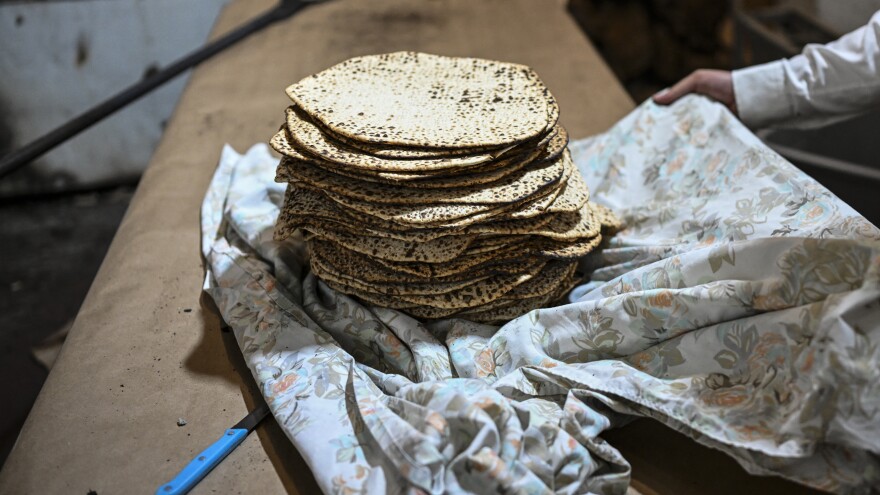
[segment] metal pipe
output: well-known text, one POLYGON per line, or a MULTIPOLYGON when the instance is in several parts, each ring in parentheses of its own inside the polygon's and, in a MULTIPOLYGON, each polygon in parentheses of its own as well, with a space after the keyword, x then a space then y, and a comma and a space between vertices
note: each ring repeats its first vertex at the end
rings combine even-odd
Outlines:
POLYGON ((187 70, 219 53, 250 35, 280 20, 287 18, 308 4, 300 0, 282 0, 275 7, 225 35, 184 56, 165 68, 120 92, 39 138, 0 159, 0 179, 21 168, 35 159, 160 86, 187 70))
POLYGON ((801 150, 788 146, 779 144, 765 140, 765 144, 785 158, 791 161, 802 163, 808 165, 857 178, 871 181, 880 182, 880 170, 867 166, 817 154, 801 150))

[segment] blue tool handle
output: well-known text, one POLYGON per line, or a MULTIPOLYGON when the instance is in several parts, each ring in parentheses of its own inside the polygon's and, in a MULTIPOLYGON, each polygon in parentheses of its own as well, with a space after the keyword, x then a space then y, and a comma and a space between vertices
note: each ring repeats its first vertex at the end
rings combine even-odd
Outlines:
POLYGON ((213 469, 233 450, 244 440, 248 433, 247 429, 227 429, 223 436, 203 451, 194 459, 170 482, 159 487, 155 495, 182 495, 187 493, 203 478, 213 469))

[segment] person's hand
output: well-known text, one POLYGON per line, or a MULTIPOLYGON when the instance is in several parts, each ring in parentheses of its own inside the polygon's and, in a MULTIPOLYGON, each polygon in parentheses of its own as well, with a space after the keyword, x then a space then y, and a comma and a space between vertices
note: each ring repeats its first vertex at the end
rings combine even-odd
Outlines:
POLYGON ((695 71, 671 87, 658 93, 653 96, 654 102, 661 105, 669 105, 685 95, 692 93, 704 95, 716 100, 729 108, 736 115, 737 110, 731 72, 720 70, 699 69, 695 71))

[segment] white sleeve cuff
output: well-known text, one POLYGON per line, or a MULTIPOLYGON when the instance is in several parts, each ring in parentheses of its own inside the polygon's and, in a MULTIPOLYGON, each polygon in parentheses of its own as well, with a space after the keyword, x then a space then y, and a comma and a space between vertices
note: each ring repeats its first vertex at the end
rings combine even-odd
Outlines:
POLYGON ((738 114, 743 123, 752 128, 760 128, 790 118, 793 113, 793 109, 785 92, 783 61, 776 61, 732 71, 732 80, 734 93, 738 114))

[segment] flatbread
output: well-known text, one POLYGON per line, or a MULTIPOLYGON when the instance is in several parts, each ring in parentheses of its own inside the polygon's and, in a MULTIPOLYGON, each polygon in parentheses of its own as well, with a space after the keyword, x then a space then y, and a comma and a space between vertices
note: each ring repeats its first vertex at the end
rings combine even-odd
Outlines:
POLYGON ((579 278, 573 275, 558 286, 556 290, 544 296, 515 300, 502 299, 498 302, 510 304, 501 304, 494 307, 488 305, 484 308, 459 312, 455 314, 456 317, 480 323, 501 325, 533 310, 547 307, 557 302, 579 282, 579 278))
POLYGON ((562 221, 571 222, 574 214, 543 214, 543 215, 521 220, 505 220, 473 225, 464 230, 468 233, 487 234, 500 234, 512 236, 516 235, 523 236, 528 235, 545 227, 550 223, 562 221))
POLYGON ((512 153, 518 146, 510 146, 494 152, 477 152, 473 154, 462 154, 418 159, 414 158, 407 159, 380 157, 356 150, 343 143, 333 140, 325 134, 300 111, 294 107, 289 107, 286 112, 286 121, 288 133, 286 137, 292 140, 289 144, 299 152, 319 158, 325 161, 344 165, 345 167, 380 171, 391 171, 416 173, 421 171, 446 170, 460 167, 477 165, 496 160, 508 153, 512 153))
POLYGON ((577 259, 595 251, 604 239, 624 226, 609 209, 589 202, 589 190, 567 151, 568 135, 558 123, 559 105, 528 67, 489 61, 403 52, 351 59, 287 88, 294 105, 287 110, 287 120, 270 144, 283 156, 276 170, 276 181, 289 183, 276 226, 275 238, 282 239, 301 229, 310 253, 311 270, 329 287, 373 305, 397 309, 420 319, 457 317, 497 324, 557 301, 577 282, 577 259))
POLYGON ((571 160, 570 156, 564 157, 565 163, 565 169, 563 177, 560 179, 558 187, 554 189, 551 193, 535 201, 530 202, 522 208, 511 213, 510 218, 514 220, 532 218, 547 212, 547 210, 566 189, 568 181, 572 174, 576 172, 576 167, 571 160))
MULTIPOLYGON (((292 185, 288 187, 279 217, 276 223, 275 238, 280 241, 291 235, 296 229, 313 222, 331 222, 339 225, 351 232, 360 232, 365 235, 398 239, 413 242, 425 242, 448 235, 493 234, 525 235, 539 230, 556 219, 557 215, 545 214, 528 219, 516 220, 496 220, 486 223, 476 223, 472 225, 456 228, 432 228, 415 229, 366 215, 355 214, 340 207, 334 202, 326 199, 322 194, 312 190, 299 188, 292 185)), ((570 216, 575 214, 563 214, 573 218, 580 218, 570 216)))
POLYGON ((519 285, 505 295, 505 299, 522 299, 534 297, 544 296, 553 292, 566 280, 574 274, 577 268, 577 263, 572 261, 553 260, 546 264, 538 274, 528 281, 519 285))
MULTIPOLYGON (((321 168, 325 171, 352 179, 362 183, 374 183, 388 187, 404 186, 414 188, 451 188, 464 187, 493 182, 520 169, 536 160, 545 160, 547 153, 541 150, 535 149, 505 156, 495 161, 473 166, 455 168, 453 174, 448 170, 435 170, 416 173, 379 171, 364 169, 349 168, 328 162, 316 157, 303 154, 296 150, 285 153, 276 170, 275 182, 291 182, 297 179, 296 173, 303 164, 321 168)), ((273 137, 273 143, 285 142, 281 136, 287 131, 282 130, 273 137)), ((278 144, 279 149, 284 147, 278 144)))
POLYGON ((526 66, 482 59, 449 57, 410 52, 394 53, 353 58, 306 78, 287 88, 287 93, 297 106, 338 135, 362 142, 386 145, 431 148, 465 148, 502 146, 522 142, 540 134, 548 128, 552 110, 547 103, 549 92, 535 72, 526 66))
POLYGON ((559 241, 570 241, 574 240, 594 237, 600 233, 601 227, 600 221, 593 214, 591 206, 588 203, 577 212, 572 214, 557 214, 551 216, 552 220, 542 227, 532 230, 529 235, 544 237, 559 241))
POLYGON ((444 189, 410 188, 405 185, 395 186, 362 181, 330 172, 308 163, 302 163, 293 170, 291 175, 293 179, 319 191, 332 191, 355 200, 371 203, 432 205, 445 204, 486 204, 497 205, 514 203, 528 198, 547 188, 562 189, 560 181, 571 174, 572 164, 558 157, 555 161, 545 161, 533 162, 521 170, 515 171, 503 178, 490 184, 444 189))
POLYGON ((521 283, 525 282, 537 274, 540 268, 529 271, 513 274, 496 275, 459 289, 439 294, 409 294, 403 293, 395 295, 377 293, 356 288, 351 285, 341 283, 331 280, 323 279, 326 284, 335 290, 356 296, 365 301, 382 307, 397 308, 405 307, 409 304, 447 309, 455 309, 470 308, 500 299, 505 294, 521 283))
MULTIPOLYGON (((546 189, 550 185, 558 183, 565 174, 565 168, 573 166, 569 155, 566 151, 552 166, 544 169, 538 174, 537 187, 531 187, 531 196, 500 207, 495 205, 477 204, 404 205, 378 204, 354 199, 332 191, 322 191, 324 195, 339 204, 343 209, 355 211, 406 227, 415 227, 458 228, 486 221, 490 218, 506 219, 504 214, 521 210, 516 207, 525 204, 529 201, 546 196, 555 191, 546 189)), ((547 209, 552 210, 556 204, 564 200, 574 205, 573 201, 580 201, 582 206, 588 200, 588 192, 578 191, 570 180, 565 186, 566 191, 571 190, 571 194, 562 193, 547 209)), ((572 173, 571 178, 579 177, 579 173, 572 173)), ((579 183, 586 187, 581 179, 579 183)))
POLYGON ((326 172, 350 178, 360 182, 428 189, 465 187, 491 183, 517 171, 536 160, 544 161, 554 159, 564 152, 568 141, 568 133, 561 127, 556 127, 549 133, 532 149, 524 149, 506 154, 497 160, 472 166, 463 166, 452 169, 438 170, 422 170, 417 173, 380 171, 350 168, 327 162, 319 158, 302 153, 289 143, 288 133, 284 127, 274 135, 270 143, 274 149, 284 156, 276 171, 276 182, 291 182, 296 179, 296 171, 304 165, 320 168, 326 172))
POLYGON ((508 273, 517 273, 529 270, 532 266, 545 264, 546 260, 534 258, 527 260, 518 259, 508 261, 502 265, 489 265, 445 276, 423 276, 395 270, 378 263, 374 259, 360 253, 341 252, 337 244, 330 242, 310 242, 311 256, 331 264, 339 273, 349 277, 356 277, 363 282, 372 283, 407 283, 418 284, 434 282, 438 283, 467 282, 493 275, 508 273))
POLYGON ((322 185, 316 181, 304 182, 302 186, 322 191, 330 198, 348 208, 391 221, 404 224, 413 224, 447 222, 503 206, 521 203, 535 197, 543 196, 558 188, 565 171, 565 163, 562 159, 550 163, 544 162, 536 163, 513 175, 486 187, 449 190, 442 189, 406 190, 402 188, 373 188, 351 184, 347 187, 335 187, 328 184, 322 185))
MULTIPOLYGON (((580 278, 576 274, 572 275, 562 280, 553 291, 545 295, 518 299, 510 299, 512 291, 499 299, 477 307, 464 309, 444 309, 411 305, 403 305, 399 310, 407 313, 414 317, 424 319, 434 319, 455 317, 482 323, 501 325, 532 310, 545 307, 558 301, 578 283, 580 278)), ((528 284, 530 280, 518 287, 528 284)))
POLYGON ((343 286, 349 286, 367 292, 386 295, 414 294, 421 295, 433 295, 442 294, 462 289, 487 279, 493 275, 488 274, 471 279, 439 282, 429 280, 421 282, 406 282, 402 281, 384 282, 371 282, 343 273, 326 260, 319 257, 312 257, 310 261, 312 270, 320 279, 332 281, 343 286))
MULTIPOLYGON (((494 268, 496 273, 517 273, 517 270, 522 270, 524 265, 517 263, 524 260, 523 251, 520 246, 514 245, 505 247, 489 252, 473 253, 465 253, 451 261, 440 263, 412 262, 397 262, 362 254, 335 243, 317 238, 313 238, 308 244, 311 250, 340 267, 357 259, 361 266, 374 266, 381 267, 395 273, 402 273, 424 278, 447 277, 490 268, 494 268)), ((534 264, 539 264, 545 260, 533 259, 534 264)))
POLYGON ((602 205, 595 203, 589 203, 593 213, 601 225, 602 233, 608 236, 612 236, 624 227, 622 220, 608 208, 602 205))
POLYGON ((395 262, 378 258, 372 259, 377 263, 381 264, 390 269, 425 277, 443 277, 463 273, 469 270, 480 269, 495 265, 499 270, 503 269, 502 264, 521 259, 524 254, 520 245, 512 245, 487 252, 465 253, 451 261, 442 263, 406 262, 395 262))
POLYGON ((528 236, 521 235, 519 236, 499 236, 493 242, 480 242, 474 241, 468 246, 467 251, 468 254, 477 254, 496 251, 503 249, 510 249, 512 246, 521 245, 528 241, 528 236))
POLYGON ((402 240, 423 242, 449 235, 460 235, 465 233, 463 229, 424 229, 416 231, 376 218, 346 211, 320 193, 291 184, 287 189, 280 213, 275 228, 275 240, 282 240, 292 235, 294 231, 310 222, 336 222, 351 231, 359 231, 367 235, 389 237, 402 240))
POLYGON ((352 231, 340 224, 321 220, 313 221, 307 219, 298 227, 304 230, 315 234, 321 238, 333 241, 345 245, 350 249, 367 255, 395 261, 420 262, 444 262, 455 258, 463 253, 476 235, 444 236, 424 242, 412 242, 386 237, 379 237, 364 235, 352 231))
POLYGON ((445 309, 408 304, 402 304, 398 310, 405 312, 416 318, 427 319, 434 319, 455 317, 483 323, 500 325, 532 310, 545 307, 558 301, 579 282, 579 277, 575 275, 565 280, 552 292, 546 295, 521 299, 508 299, 509 294, 499 299, 477 307, 464 309, 445 309))
POLYGON ((479 153, 497 153, 515 146, 522 146, 530 141, 513 145, 497 147, 445 148, 430 148, 384 145, 358 141, 335 133, 320 122, 313 119, 312 123, 331 139, 344 144, 357 151, 379 157, 395 159, 424 159, 468 155, 479 153))
POLYGON ((569 178, 566 184, 566 188, 553 203, 548 206, 545 211, 551 213, 556 213, 575 212, 583 208, 589 202, 589 189, 579 171, 575 170, 569 178))
MULTIPOLYGON (((499 151, 499 148, 465 148, 461 149, 441 148, 420 148, 379 145, 357 141, 335 133, 318 122, 313 122, 321 131, 332 139, 346 144, 355 149, 380 157, 413 159, 420 158, 432 158, 473 153, 477 151, 482 152, 499 151)), ((546 96, 549 110, 548 129, 558 124, 559 110, 558 104, 549 91, 546 96)), ((517 146, 528 145, 529 141, 517 146)), ((541 148, 539 143, 535 148, 541 148)))
POLYGON ((601 234, 597 234, 595 237, 575 240, 570 242, 558 242, 550 240, 539 241, 531 247, 531 251, 534 255, 553 259, 566 260, 576 260, 591 253, 600 245, 603 238, 601 234))

